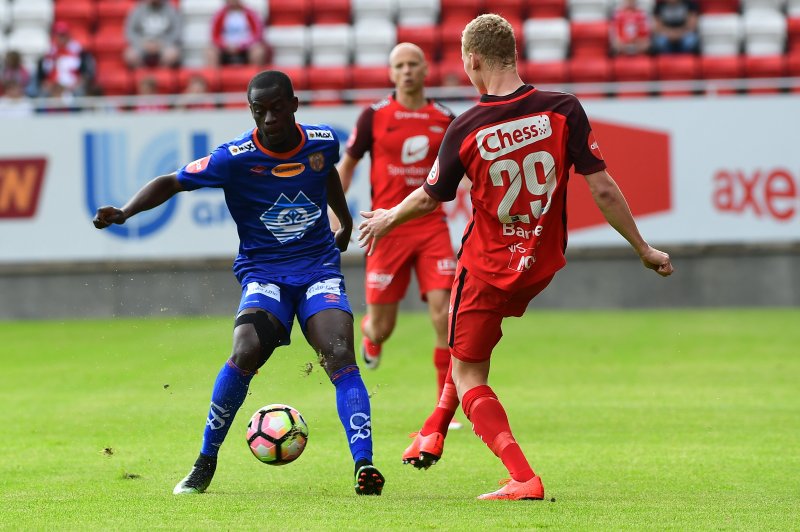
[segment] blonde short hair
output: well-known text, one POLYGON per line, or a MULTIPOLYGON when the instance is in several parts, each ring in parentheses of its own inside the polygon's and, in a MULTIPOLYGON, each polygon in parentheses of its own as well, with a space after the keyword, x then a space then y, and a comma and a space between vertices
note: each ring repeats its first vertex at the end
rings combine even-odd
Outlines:
POLYGON ((462 34, 462 49, 465 54, 474 53, 481 56, 489 67, 498 67, 502 69, 508 69, 516 66, 516 42, 513 28, 507 20, 496 14, 484 14, 477 17, 467 24, 462 34))

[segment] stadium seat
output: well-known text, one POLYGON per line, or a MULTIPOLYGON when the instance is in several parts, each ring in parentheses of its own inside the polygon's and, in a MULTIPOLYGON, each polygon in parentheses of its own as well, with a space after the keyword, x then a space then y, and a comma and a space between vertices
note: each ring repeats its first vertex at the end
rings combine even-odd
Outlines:
POLYGON ((155 68, 140 68, 133 71, 134 82, 137 88, 140 82, 145 78, 153 78, 156 82, 157 90, 159 94, 174 94, 178 92, 178 79, 176 70, 171 68, 163 67, 157 67, 155 68))
POLYGON ((322 67, 312 67, 308 69, 308 89, 316 91, 309 102, 305 102, 313 105, 338 105, 343 103, 341 92, 351 88, 352 84, 352 79, 350 67, 346 66, 326 66, 322 67))
MULTIPOLYGON (((620 56, 612 59, 612 77, 620 82, 648 82, 655 79, 656 73, 654 60, 649 55, 640 55, 636 56, 620 56)), ((625 89, 627 90, 617 92, 617 97, 646 97, 651 95, 651 89, 635 90, 625 89)))
POLYGON ((461 25, 462 31, 464 26, 481 12, 481 0, 441 0, 441 24, 446 24, 461 25))
POLYGON ((308 24, 310 18, 309 14, 310 10, 310 0, 294 0, 290 3, 285 0, 269 0, 268 19, 267 21, 270 26, 277 25, 287 25, 291 26, 304 25, 308 24))
POLYGON ((783 53, 786 40, 787 30, 786 18, 780 12, 759 9, 747 11, 743 16, 745 41, 745 54, 750 55, 777 55, 783 53))
POLYGON ((439 54, 441 46, 441 36, 439 27, 436 24, 431 26, 412 26, 408 27, 402 26, 397 26, 397 42, 411 42, 418 45, 423 51, 429 63, 435 62, 439 60, 439 54))
POLYGON ((741 0, 741 7, 743 14, 753 10, 769 10, 777 13, 781 12, 787 0, 741 0))
POLYGON ((564 18, 566 14, 565 0, 538 0, 535 2, 529 2, 528 8, 527 17, 532 18, 564 18))
POLYGON ((439 72, 441 79, 441 86, 471 86, 471 82, 465 72, 461 62, 456 63, 448 62, 448 63, 439 63, 439 72))
POLYGON ((800 16, 787 19, 787 52, 791 53, 800 49, 800 16))
POLYGON ((542 62, 563 61, 567 56, 570 40, 570 25, 566 18, 537 18, 526 20, 523 25, 523 32, 526 56, 529 61, 542 62))
POLYGON ((30 69, 33 67, 38 59, 49 50, 50 44, 50 37, 48 32, 44 27, 30 26, 15 27, 7 37, 6 45, 8 49, 13 49, 19 51, 23 58, 24 64, 30 69))
POLYGON ((702 55, 714 55, 718 56, 739 55, 741 47, 742 25, 740 16, 736 13, 718 13, 699 15, 698 30, 702 55))
MULTIPOLYGON (((747 78, 779 78, 785 76, 787 72, 786 56, 782 55, 774 56, 749 56, 744 58, 745 71, 747 78)), ((766 87, 764 88, 752 88, 748 90, 748 94, 769 94, 781 92, 778 87, 766 87)))
POLYGON ((124 64, 123 57, 123 53, 127 45, 127 41, 124 32, 117 26, 115 21, 111 21, 110 25, 101 25, 93 36, 92 50, 96 61, 98 72, 101 68, 101 65, 107 64, 118 65, 122 66, 124 64))
MULTIPOLYGON (((787 65, 787 71, 789 76, 796 77, 800 77, 800 52, 795 52, 787 55, 786 61, 787 65)), ((800 86, 799 84, 794 92, 800 91, 800 86)))
POLYGON ((136 4, 136 0, 97 0, 96 5, 97 27, 117 27, 121 29, 124 27, 124 23, 128 13, 136 4))
POLYGON ((464 22, 453 20, 448 21, 440 26, 441 30, 441 62, 454 62, 461 63, 461 37, 464 27, 464 22))
POLYGON ((381 88, 391 88, 393 85, 389 78, 389 70, 388 66, 359 66, 357 65, 352 67, 351 71, 353 88, 358 89, 381 88))
POLYGON ((309 41, 309 30, 308 26, 302 25, 281 25, 266 27, 264 31, 264 39, 271 48, 272 63, 279 67, 294 66, 303 66, 307 64, 308 52, 310 46, 309 41))
POLYGON ((191 18, 184 22, 182 35, 183 55, 183 59, 182 64, 189 67, 200 67, 206 64, 208 60, 207 52, 212 43, 212 38, 209 18, 191 18))
POLYGON ((178 92, 184 92, 186 89, 191 78, 195 76, 201 76, 205 80, 207 87, 209 93, 220 92, 220 69, 204 67, 206 68, 182 68, 178 70, 177 88, 178 92))
POLYGON ((128 69, 123 66, 114 67, 108 66, 103 68, 98 68, 96 76, 96 80, 104 95, 111 96, 131 95, 135 93, 134 86, 133 75, 128 69))
POLYGON ((335 67, 348 65, 351 61, 353 34, 353 26, 346 24, 336 25, 315 25, 310 27, 310 37, 309 48, 311 65, 319 67, 335 67))
POLYGON ((441 78, 441 68, 440 64, 433 62, 428 62, 428 73, 425 79, 426 86, 433 87, 438 87, 442 85, 441 78))
POLYGON ((63 0, 56 3, 54 7, 54 20, 66 22, 69 26, 73 37, 79 33, 86 35, 95 30, 96 12, 96 6, 95 2, 88 0, 81 0, 63 1, 63 0))
POLYGON ((556 61, 552 62, 523 62, 520 69, 520 73, 523 77, 523 80, 533 85, 546 84, 564 84, 569 82, 569 69, 566 61, 556 61))
MULTIPOLYGON (((715 80, 738 79, 744 77, 744 63, 741 54, 734 56, 704 56, 700 58, 701 76, 707 80, 715 80)), ((737 94, 738 90, 729 88, 717 88, 711 83, 707 92, 712 91, 717 94, 728 95, 733 94, 737 94)))
POLYGON ((219 72, 220 86, 220 91, 226 93, 245 93, 249 82, 251 78, 262 70, 261 67, 253 65, 227 65, 221 67, 219 72))
POLYGON ((403 0, 398 2, 397 7, 397 24, 407 26, 429 26, 438 23, 440 8, 440 0, 403 0))
MULTIPOLYGON (((658 78, 663 81, 686 80, 694 80, 700 77, 699 57, 689 54, 677 54, 675 55, 662 55, 656 57, 656 70, 658 78)), ((693 89, 667 89, 658 91, 661 96, 684 96, 693 94, 693 89)))
POLYGON ((357 23, 366 20, 382 20, 395 22, 396 18, 397 0, 351 0, 351 14, 353 23, 357 23))
POLYGON ((522 0, 484 0, 483 5, 483 11, 487 13, 495 13, 500 15, 507 19, 511 18, 515 19, 524 20, 528 15, 528 4, 534 4, 538 2, 529 2, 522 0))
POLYGON ((699 2, 700 14, 706 14, 739 13, 739 0, 700 0, 699 2))
POLYGON ((608 56, 609 46, 609 25, 607 21, 604 20, 600 21, 572 22, 570 26, 571 43, 572 57, 604 57, 608 56))
POLYGON ((388 61, 388 55, 397 42, 396 27, 391 22, 375 20, 357 23, 353 28, 353 64, 367 66, 386 66, 388 61))
POLYGON ((217 0, 179 0, 179 8, 180 12, 183 17, 184 22, 189 22, 195 20, 204 21, 210 28, 210 21, 213 16, 220 8, 223 4, 217 0))
POLYGON ((31 27, 49 30, 53 21, 54 11, 52 0, 24 0, 11 3, 10 12, 12 23, 12 32, 24 28, 31 27))
POLYGON ((610 0, 567 0, 567 4, 569 17, 572 22, 585 21, 595 21, 608 20, 610 12, 610 0))
POLYGON ((349 24, 351 20, 350 4, 350 0, 311 0, 311 4, 310 15, 312 24, 349 24))
MULTIPOLYGON (((568 65, 570 78, 573 83, 600 83, 612 81, 612 74, 611 63, 609 59, 604 57, 578 57, 569 61, 568 65)), ((586 88, 576 87, 575 92, 576 96, 583 98, 597 98, 606 96, 605 91, 586 88)))

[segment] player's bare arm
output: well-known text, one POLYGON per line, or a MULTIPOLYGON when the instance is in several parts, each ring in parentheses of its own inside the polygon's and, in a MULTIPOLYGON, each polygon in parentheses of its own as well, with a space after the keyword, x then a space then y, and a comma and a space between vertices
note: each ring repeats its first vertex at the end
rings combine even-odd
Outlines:
POLYGON ((164 203, 177 193, 183 190, 175 172, 157 177, 146 184, 121 208, 110 206, 99 207, 93 220, 94 226, 100 230, 114 224, 124 224, 127 219, 140 212, 154 208, 164 203))
POLYGON ((421 186, 410 194, 400 203, 390 209, 378 209, 374 211, 361 211, 360 213, 365 219, 359 226, 360 233, 359 238, 359 247, 368 247, 368 254, 372 255, 378 240, 390 232, 393 228, 406 222, 429 213, 436 209, 440 203, 429 195, 421 186))
POLYGON ((585 176, 594 200, 610 225, 628 241, 640 257, 645 267, 653 270, 662 276, 667 276, 673 273, 673 267, 668 254, 651 247, 640 234, 627 202, 617 184, 606 170, 602 170, 585 176))
POLYGON ((346 250, 348 246, 353 227, 353 221, 348 208, 339 175, 335 167, 332 167, 327 179, 328 193, 328 203, 331 210, 335 215, 339 222, 339 226, 334 233, 334 237, 337 248, 342 252, 346 250))
POLYGON ((346 193, 351 185, 354 172, 360 160, 357 159, 345 152, 336 168, 337 168, 343 191, 346 193))

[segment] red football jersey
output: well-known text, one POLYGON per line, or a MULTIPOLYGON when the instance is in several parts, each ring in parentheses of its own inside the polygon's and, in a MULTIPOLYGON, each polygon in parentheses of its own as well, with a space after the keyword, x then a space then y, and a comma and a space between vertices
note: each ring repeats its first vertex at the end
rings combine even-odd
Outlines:
POLYGON ((564 253, 567 241, 566 194, 570 167, 574 164, 577 172, 586 175, 606 168, 584 110, 576 97, 567 93, 540 91, 528 84, 507 96, 483 96, 479 103, 458 117, 447 131, 437 159, 424 186, 429 195, 440 201, 452 201, 464 173, 472 181, 471 196, 474 216, 464 232, 459 258, 465 269, 486 282, 504 290, 511 291, 532 285, 551 275, 565 265, 564 253))
MULTIPOLYGON (((431 99, 425 106, 413 111, 406 108, 395 100, 394 95, 390 96, 366 108, 361 114, 348 140, 346 152, 356 159, 361 159, 368 150, 371 156, 370 176, 372 201, 372 210, 393 207, 422 185, 435 160, 446 130, 454 118, 454 114, 446 107, 431 99)), ((444 220, 444 211, 438 207, 433 213, 401 225, 395 232, 416 231, 433 220, 444 220)))

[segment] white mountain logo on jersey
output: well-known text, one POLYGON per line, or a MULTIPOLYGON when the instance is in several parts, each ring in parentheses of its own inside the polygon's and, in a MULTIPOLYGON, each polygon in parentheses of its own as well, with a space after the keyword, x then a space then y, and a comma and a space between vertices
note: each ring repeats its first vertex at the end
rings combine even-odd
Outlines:
POLYGON ((307 231, 314 225, 321 215, 321 209, 308 198, 301 190, 292 201, 282 193, 272 207, 261 215, 260 219, 278 241, 282 244, 302 238, 307 231))
POLYGON ((408 138, 404 141, 401 152, 401 163, 407 165, 412 164, 425 159, 429 151, 430 145, 429 138, 425 135, 416 135, 408 138))

